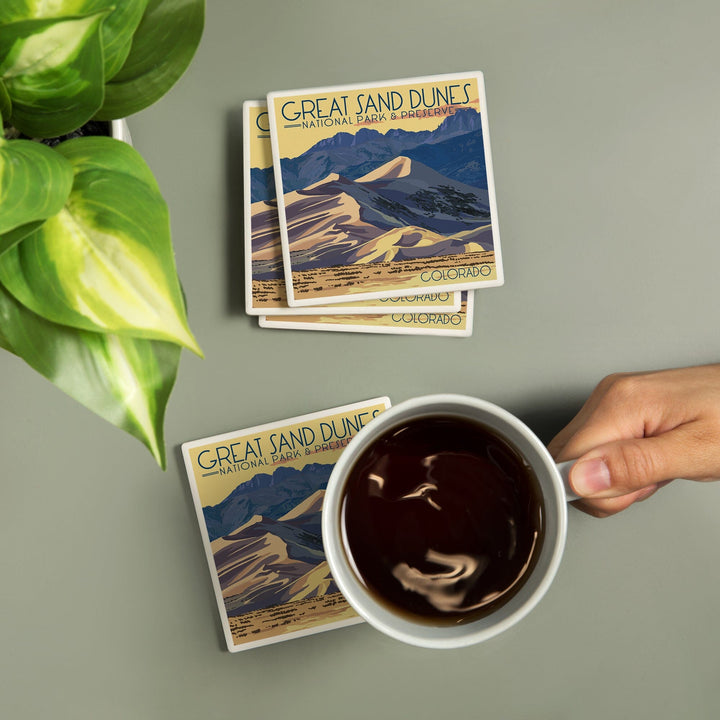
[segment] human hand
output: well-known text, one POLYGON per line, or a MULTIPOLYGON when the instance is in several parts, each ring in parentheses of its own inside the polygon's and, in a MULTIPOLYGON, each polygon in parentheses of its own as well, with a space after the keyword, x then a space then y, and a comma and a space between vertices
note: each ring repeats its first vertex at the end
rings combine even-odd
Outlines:
POLYGON ((577 415, 548 445, 551 454, 559 462, 578 458, 570 471, 569 479, 573 490, 582 498, 574 504, 580 509, 598 517, 605 517, 623 510, 635 502, 645 499, 676 477, 703 481, 720 478, 720 364, 644 373, 623 373, 611 375, 600 382, 577 415))

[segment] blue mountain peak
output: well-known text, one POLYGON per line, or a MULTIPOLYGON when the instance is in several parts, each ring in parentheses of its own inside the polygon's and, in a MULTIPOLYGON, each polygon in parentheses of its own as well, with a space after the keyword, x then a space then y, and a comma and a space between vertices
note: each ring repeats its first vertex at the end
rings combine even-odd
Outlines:
POLYGON ((318 490, 326 487, 333 465, 329 464, 309 463, 301 469, 285 466, 278 467, 271 473, 259 473, 237 487, 222 501, 216 505, 203 507, 203 512, 211 541, 232 531, 246 522, 254 515, 259 514, 271 519, 277 519, 318 490))

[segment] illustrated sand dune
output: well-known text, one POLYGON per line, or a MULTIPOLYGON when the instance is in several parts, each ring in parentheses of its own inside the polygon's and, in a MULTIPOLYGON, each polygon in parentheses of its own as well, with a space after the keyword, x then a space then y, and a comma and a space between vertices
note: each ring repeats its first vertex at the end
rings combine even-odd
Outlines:
MULTIPOLYGON (((380 181, 387 181, 409 176, 411 172, 413 163, 410 159, 404 156, 399 156, 361 177, 356 180, 356 182, 365 183, 380 181)), ((438 177, 442 177, 439 173, 435 173, 438 177)))
POLYGON ((451 180, 416 161, 400 155, 354 181, 333 173, 301 190, 288 193, 285 198, 285 213, 293 271, 315 268, 422 258, 487 250, 492 244, 492 235, 486 236, 483 243, 475 242, 474 235, 480 227, 490 226, 484 215, 486 198, 482 191, 451 180))
POLYGON ((335 586, 330 573, 330 569, 326 560, 321 563, 307 572, 308 573, 291 584, 287 588, 289 598, 295 601, 303 600, 312 597, 319 597, 327 594, 334 590, 335 586))
MULTIPOLYGON (((313 568, 311 564, 291 559, 288 555, 288 545, 280 537, 270 532, 261 532, 258 526, 258 534, 247 532, 214 541, 212 547, 224 598, 239 597, 239 605, 249 607, 255 604, 260 595, 266 597, 270 595, 281 597, 286 587, 313 568)), ((247 525, 260 525, 263 521, 259 516, 258 522, 247 525)))
MULTIPOLYGON (((294 191, 285 196, 285 210, 288 234, 291 239, 291 251, 296 252, 316 247, 329 242, 351 240, 355 243, 362 242, 382 234, 382 227, 393 220, 367 204, 373 197, 365 197, 362 204, 358 198, 358 186, 352 181, 333 173, 322 180, 302 190, 294 191)), ((368 196, 368 191, 363 191, 364 195, 368 196)))
POLYGON ((311 516, 315 519, 314 513, 321 513, 325 492, 321 488, 304 500, 286 514, 279 518, 279 521, 285 521, 301 519, 304 516, 311 516))
POLYGON ((253 260, 274 260, 280 257, 281 250, 277 204, 259 201, 252 204, 251 211, 253 217, 252 232, 252 254, 253 260))
POLYGON ((232 532, 212 542, 211 546, 228 614, 232 615, 277 605, 293 600, 321 596, 329 592, 337 592, 324 556, 320 534, 320 514, 325 490, 318 490, 275 521, 258 514, 232 532))
POLYGON ((357 254, 354 263, 369 263, 422 258, 435 256, 439 253, 449 255, 467 252, 465 242, 442 236, 424 228, 410 227, 393 229, 374 239, 372 243, 366 244, 357 254))

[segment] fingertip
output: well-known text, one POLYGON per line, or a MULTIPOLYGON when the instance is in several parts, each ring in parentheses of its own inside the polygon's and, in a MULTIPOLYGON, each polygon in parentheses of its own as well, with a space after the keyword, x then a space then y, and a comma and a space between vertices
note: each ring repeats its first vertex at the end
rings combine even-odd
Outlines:
POLYGON ((615 497, 599 498, 581 498, 571 503, 577 509, 596 518, 602 519, 611 517, 627 509, 634 504, 646 500, 656 493, 659 488, 662 486, 661 482, 636 491, 615 497))
POLYGON ((634 502, 641 502, 647 499, 655 493, 658 489, 658 484, 653 484, 648 486, 637 492, 635 496, 634 502))

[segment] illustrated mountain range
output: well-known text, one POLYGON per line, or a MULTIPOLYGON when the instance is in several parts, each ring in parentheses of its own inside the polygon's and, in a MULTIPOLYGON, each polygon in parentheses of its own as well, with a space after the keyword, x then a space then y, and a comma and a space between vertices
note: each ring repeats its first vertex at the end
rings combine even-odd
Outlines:
MULTIPOLYGON (((488 250, 493 248, 488 191, 453 180, 406 156, 398 156, 355 180, 333 172, 316 183, 285 194, 284 199, 292 270, 304 270, 367 263, 402 261, 488 250)), ((275 203, 253 203, 253 275, 261 279, 282 277, 282 260, 279 248, 277 209, 275 203)))
MULTIPOLYGON (((319 142, 298 157, 282 159, 283 186, 285 193, 312 185, 333 172, 354 181, 400 155, 418 162, 455 181, 480 189, 488 189, 480 114, 472 108, 458 110, 443 121, 436 129, 414 132, 395 128, 384 134, 372 128, 362 128, 355 134, 340 132, 319 142)), ((276 198, 272 168, 251 168, 251 201, 268 201, 276 198)))
POLYGON ((203 511, 210 536, 213 555, 228 615, 233 616, 284 603, 292 599, 302 599, 339 591, 331 577, 322 547, 321 526, 321 511, 325 488, 333 465, 309 464, 301 470, 285 467, 278 468, 271 474, 262 473, 238 487, 218 505, 205 507, 203 511))

